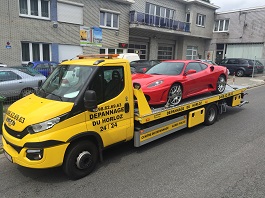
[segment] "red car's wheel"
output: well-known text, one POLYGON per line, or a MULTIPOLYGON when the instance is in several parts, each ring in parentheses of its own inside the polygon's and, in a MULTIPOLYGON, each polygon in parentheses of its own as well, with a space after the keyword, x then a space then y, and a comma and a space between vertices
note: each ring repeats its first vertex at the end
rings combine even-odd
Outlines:
POLYGON ((214 91, 214 93, 219 94, 219 93, 223 93, 226 87, 226 77, 224 75, 220 75, 218 78, 217 82, 216 91, 214 91))
POLYGON ((182 88, 180 84, 173 84, 170 89, 168 95, 167 105, 174 106, 180 103, 180 102, 182 98, 182 88))

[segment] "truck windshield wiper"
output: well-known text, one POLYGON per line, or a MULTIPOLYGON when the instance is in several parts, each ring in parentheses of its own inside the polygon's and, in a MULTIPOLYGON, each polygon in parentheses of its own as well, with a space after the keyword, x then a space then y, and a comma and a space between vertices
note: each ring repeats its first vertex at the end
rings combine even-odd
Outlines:
POLYGON ((53 93, 45 92, 47 93, 54 96, 58 97, 61 101, 63 101, 62 97, 53 93))
POLYGON ((50 95, 49 94, 54 96, 58 98, 62 101, 63 101, 62 97, 53 93, 45 91, 43 88, 40 88, 41 92, 42 90, 46 95, 50 95))

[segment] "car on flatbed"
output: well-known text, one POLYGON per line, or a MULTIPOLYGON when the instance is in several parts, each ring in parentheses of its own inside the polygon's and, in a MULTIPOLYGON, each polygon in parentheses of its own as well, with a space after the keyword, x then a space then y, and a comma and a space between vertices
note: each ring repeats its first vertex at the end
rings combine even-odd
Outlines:
POLYGON ((133 82, 139 83, 150 105, 158 105, 165 104, 173 106, 179 104, 181 100, 189 97, 209 92, 218 93, 222 93, 225 89, 228 76, 226 67, 214 65, 199 61, 193 60, 168 60, 160 63, 156 65, 149 69, 146 73, 142 74, 133 74, 132 76, 133 82))

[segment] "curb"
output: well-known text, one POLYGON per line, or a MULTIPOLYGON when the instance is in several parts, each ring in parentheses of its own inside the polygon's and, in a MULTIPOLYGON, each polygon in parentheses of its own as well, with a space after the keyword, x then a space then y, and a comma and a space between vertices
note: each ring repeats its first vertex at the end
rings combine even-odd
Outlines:
POLYGON ((0 133, 0 156, 3 152, 2 143, 2 135, 0 133))

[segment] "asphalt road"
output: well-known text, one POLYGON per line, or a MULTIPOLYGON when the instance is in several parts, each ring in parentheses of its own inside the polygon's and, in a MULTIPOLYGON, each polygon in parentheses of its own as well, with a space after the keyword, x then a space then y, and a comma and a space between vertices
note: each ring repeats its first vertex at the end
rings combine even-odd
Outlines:
POLYGON ((28 169, 12 164, 0 154, 0 198, 27 197, 76 197, 107 198, 111 197, 118 198, 142 197, 146 198, 151 197, 193 198, 244 197, 265 197, 265 124, 264 120, 265 116, 264 100, 265 96, 265 85, 248 90, 249 95, 244 98, 251 102, 240 108, 228 108, 226 113, 222 115, 214 125, 206 126, 201 125, 175 133, 139 148, 134 148, 132 142, 111 148, 104 153, 104 160, 92 174, 82 179, 75 181, 71 181, 66 178, 60 168, 41 170, 28 169))

